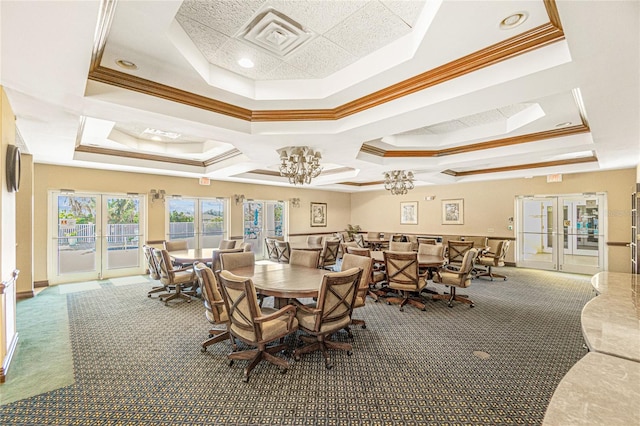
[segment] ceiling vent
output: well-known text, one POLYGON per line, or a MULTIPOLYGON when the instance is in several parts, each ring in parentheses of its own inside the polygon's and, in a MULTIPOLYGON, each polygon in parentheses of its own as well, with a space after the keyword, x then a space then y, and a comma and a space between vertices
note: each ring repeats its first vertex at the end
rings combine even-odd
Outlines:
POLYGON ((236 34, 235 38, 239 40, 253 45, 284 58, 296 49, 300 47, 309 41, 314 37, 314 33, 306 30, 299 24, 276 10, 270 8, 260 14, 236 34))

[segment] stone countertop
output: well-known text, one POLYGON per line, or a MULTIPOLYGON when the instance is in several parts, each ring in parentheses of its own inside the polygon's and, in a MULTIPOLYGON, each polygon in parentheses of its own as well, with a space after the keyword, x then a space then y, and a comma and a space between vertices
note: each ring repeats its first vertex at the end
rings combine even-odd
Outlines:
POLYGON ((640 425, 640 363, 604 354, 591 352, 576 363, 561 381, 553 395, 543 421, 543 425, 555 426, 560 425, 640 425))

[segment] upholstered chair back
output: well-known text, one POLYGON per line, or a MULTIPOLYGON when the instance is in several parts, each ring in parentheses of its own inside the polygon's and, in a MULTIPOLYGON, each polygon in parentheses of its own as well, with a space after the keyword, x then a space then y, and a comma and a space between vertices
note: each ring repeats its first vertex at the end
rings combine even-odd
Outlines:
POLYGON ((403 252, 407 252, 412 251, 412 243, 408 242, 401 242, 391 241, 389 244, 389 250, 392 251, 403 252))
POLYGON ((475 246, 473 241, 467 241, 447 240, 447 250, 448 262, 449 264, 458 265, 463 262, 464 254, 475 246))
POLYGON ((168 251, 179 251, 188 250, 188 242, 185 240, 177 240, 173 241, 164 241, 163 246, 164 244, 164 249, 168 251))
POLYGON ((212 252, 212 256, 211 269, 214 271, 221 269, 221 265, 220 260, 221 255, 227 253, 238 253, 242 252, 242 248, 235 248, 233 249, 227 249, 213 250, 212 252))
POLYGON ((203 303, 205 307, 205 314, 209 322, 217 324, 228 322, 228 317, 225 305, 216 280, 213 271, 204 264, 199 262, 194 265, 194 269, 198 279, 202 293, 203 303))
POLYGON ((278 261, 278 252, 276 248, 275 241, 277 240, 270 238, 265 238, 265 245, 267 252, 268 259, 274 261, 278 261))
POLYGON ((310 245, 322 245, 323 239, 323 237, 321 236, 308 236, 307 239, 307 244, 310 245))
POLYGON ((245 267, 251 267, 255 266, 255 257, 254 253, 250 252, 239 252, 235 253, 221 253, 220 259, 221 269, 226 270, 232 270, 245 267))
POLYGON ((367 235, 367 239, 378 239, 381 237, 381 233, 379 232, 368 232, 367 235))
POLYGON ((155 280, 160 280, 160 272, 154 255, 153 254, 153 248, 147 245, 143 245, 143 249, 145 257, 147 261, 147 265, 149 272, 149 277, 155 280))
POLYGON ((371 257, 370 251, 368 248, 354 247, 346 247, 347 253, 356 255, 363 256, 371 257))
POLYGON ((385 263, 389 287, 396 290, 411 292, 418 292, 426 286, 425 278, 419 274, 417 256, 417 252, 398 252, 388 251, 384 253, 385 263))
POLYGON ((365 305, 366 297, 369 290, 369 283, 371 279, 373 261, 374 260, 368 257, 351 254, 345 254, 342 260, 341 271, 345 271, 352 268, 358 268, 362 269, 362 272, 357 291, 353 307, 357 308, 365 305))
POLYGON ((225 306, 229 316, 230 324, 230 332, 235 336, 248 343, 255 343, 263 340, 262 330, 260 326, 254 322, 254 318, 262 316, 262 314, 253 282, 249 278, 238 276, 226 270, 216 271, 216 276, 220 285, 225 306))
POLYGON ((366 245, 364 240, 364 236, 361 234, 354 234, 353 239, 357 244, 359 247, 364 248, 366 245))
POLYGON ((340 241, 337 239, 325 239, 323 247, 320 257, 320 268, 326 268, 335 265, 337 261, 340 245, 340 241))
POLYGON ((292 249, 290 255, 290 259, 289 264, 303 266, 311 268, 317 268, 318 264, 319 256, 319 251, 313 250, 300 250, 292 249))
POLYGON ((351 316, 356 295, 362 272, 361 268, 353 268, 339 272, 328 273, 324 275, 316 305, 319 311, 318 315, 314 315, 313 324, 306 324, 311 330, 321 333, 328 333, 339 330, 348 326, 351 321, 351 316))
POLYGON ((278 257, 278 261, 282 263, 289 263, 290 257, 290 246, 289 242, 276 240, 275 244, 277 251, 278 257))
POLYGON ((442 257, 444 253, 444 246, 440 244, 436 245, 428 244, 420 244, 418 247, 418 254, 422 254, 429 255, 438 256, 442 257))
POLYGON ((436 239, 427 238, 417 237, 417 239, 418 245, 423 244, 427 244, 436 245, 437 243, 436 239))
POLYGON ((222 250, 232 249, 236 248, 236 241, 234 240, 221 240, 218 248, 222 250))

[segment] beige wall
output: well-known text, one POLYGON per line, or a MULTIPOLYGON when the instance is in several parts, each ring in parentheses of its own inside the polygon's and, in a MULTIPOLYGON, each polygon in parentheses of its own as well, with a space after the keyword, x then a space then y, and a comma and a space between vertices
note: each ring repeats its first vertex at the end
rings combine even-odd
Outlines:
POLYGON ((6 171, 6 153, 8 145, 14 145, 16 133, 15 118, 4 89, 0 86, 1 101, 0 106, 0 130, 1 134, 0 155, 0 268, 0 278, 3 283, 10 283, 5 288, 4 284, 0 290, 0 382, 4 381, 13 352, 16 346, 18 336, 16 326, 16 287, 13 283, 13 272, 16 268, 16 197, 14 192, 9 192, 7 188, 6 171))
POLYGON ((20 189, 16 196, 16 208, 19 213, 16 218, 16 236, 18 241, 17 250, 17 266, 20 271, 20 278, 17 283, 18 298, 29 297, 33 295, 33 271, 34 267, 33 256, 33 227, 34 223, 33 218, 33 156, 28 154, 21 154, 21 178, 20 189))
MULTIPOLYGON (((514 231, 508 230, 508 217, 514 217, 515 196, 531 194, 566 194, 586 192, 608 192, 608 227, 606 238, 608 242, 628 242, 630 223, 629 197, 636 179, 636 169, 564 175, 562 183, 546 183, 545 177, 422 187, 417 188, 404 196, 391 196, 385 191, 350 194, 293 188, 222 182, 212 182, 211 186, 200 186, 197 179, 66 167, 36 164, 34 168, 34 210, 34 257, 41 260, 35 264, 34 281, 47 280, 47 202, 49 190, 70 189, 81 191, 109 193, 133 192, 147 194, 150 189, 164 189, 168 195, 179 194, 185 197, 230 197, 231 236, 241 238, 243 229, 241 207, 233 202, 233 194, 244 194, 246 198, 286 200, 296 197, 301 199, 300 208, 290 208, 290 234, 300 234, 342 231, 348 223, 358 224, 365 230, 393 232, 515 237, 514 231), (464 225, 441 225, 441 200, 464 198, 464 225), (326 202, 328 209, 328 226, 324 228, 312 228, 309 221, 310 202, 326 202), (400 225, 400 201, 419 201, 419 225, 400 225), (436 195, 435 201, 424 201, 425 195, 436 195)), ((148 204, 148 240, 165 239, 165 204, 156 202, 148 204)), ((627 247, 608 247, 608 270, 628 272, 629 252, 627 247)))
MULTIPOLYGON (((350 217, 350 194, 295 188, 212 181, 210 186, 201 186, 196 178, 184 178, 134 173, 118 172, 37 164, 34 168, 34 180, 35 184, 34 197, 35 216, 34 233, 35 237, 34 256, 39 260, 35 265, 34 277, 36 281, 47 280, 47 230, 48 190, 72 189, 77 192, 122 193, 130 192, 146 194, 152 189, 164 189, 168 196, 179 194, 185 197, 221 197, 230 198, 230 216, 231 236, 241 238, 243 233, 242 214, 242 204, 234 205, 233 194, 243 194, 247 199, 266 200, 280 200, 287 201, 295 197, 300 198, 300 207, 289 209, 289 233, 294 234, 333 232, 345 229, 350 217), (327 227, 310 227, 310 202, 318 202, 327 203, 327 227)), ((165 240, 165 206, 163 202, 148 203, 147 240, 165 240)))
MULTIPOLYGON (((606 192, 608 201, 606 242, 629 242, 630 216, 630 197, 636 178, 636 169, 621 170, 593 173, 563 174, 563 181, 559 183, 546 183, 546 177, 538 177, 530 179, 511 179, 487 182, 465 183, 419 187, 402 196, 394 196, 385 191, 361 193, 352 195, 351 223, 360 225, 363 230, 405 233, 422 233, 442 235, 449 235, 515 237, 514 231, 508 229, 508 219, 515 216, 515 197, 519 195, 539 195, 570 194, 586 192, 606 192), (441 225, 441 203, 443 199, 464 199, 464 225, 441 225), (400 204, 404 201, 418 201, 419 225, 400 225, 400 204), (435 195, 434 201, 425 201, 426 195, 435 195)), ((608 270, 629 272, 630 256, 628 247, 609 246, 607 250, 608 254, 608 270)), ((510 250, 513 259, 514 244, 510 250)))

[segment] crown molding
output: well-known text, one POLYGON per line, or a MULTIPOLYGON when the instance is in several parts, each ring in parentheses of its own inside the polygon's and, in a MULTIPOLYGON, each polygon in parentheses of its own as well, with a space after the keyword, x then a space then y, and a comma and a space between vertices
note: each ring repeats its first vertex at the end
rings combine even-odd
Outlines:
POLYGON ((338 120, 406 96, 500 62, 559 41, 564 39, 564 33, 561 26, 555 0, 544 0, 545 6, 550 22, 508 39, 370 94, 331 109, 271 110, 252 110, 203 96, 112 69, 101 66, 100 63, 115 10, 115 0, 102 0, 97 27, 88 79, 194 107, 251 122, 316 121, 338 120))

